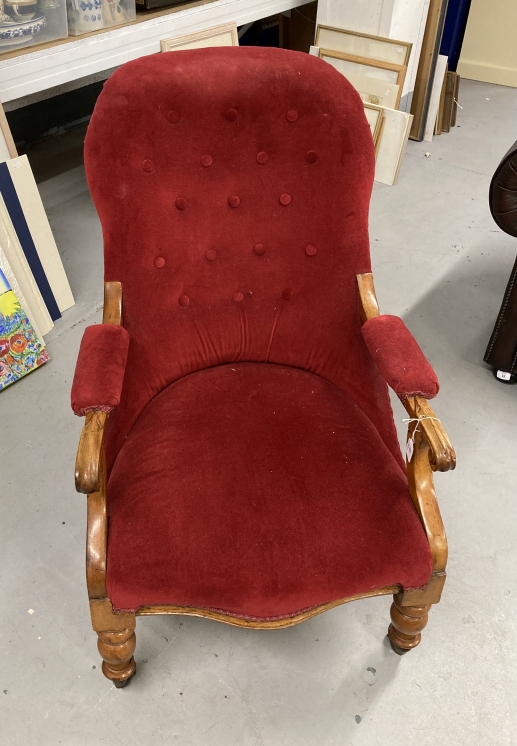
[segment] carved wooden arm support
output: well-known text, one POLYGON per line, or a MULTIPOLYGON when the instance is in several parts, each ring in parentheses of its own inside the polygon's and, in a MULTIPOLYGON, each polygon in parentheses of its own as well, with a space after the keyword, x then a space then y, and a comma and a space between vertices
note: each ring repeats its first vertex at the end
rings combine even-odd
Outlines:
MULTIPOLYGON (((106 497, 106 481, 104 443, 104 434, 109 415, 102 411, 92 411, 87 414, 80 437, 75 466, 75 482, 77 491, 87 494, 87 540, 86 544, 87 560, 87 586, 90 599, 107 599, 106 580, 107 516, 106 497)), ((111 324, 122 325, 122 285, 116 281, 104 284, 104 303, 103 324, 111 324)))
POLYGON ((402 402, 410 418, 419 419, 419 423, 411 423, 407 432, 412 434, 417 425, 419 430, 429 445, 429 459, 432 470, 444 472, 455 469, 456 463, 456 457, 454 449, 445 430, 426 399, 419 397, 410 397, 402 402))
POLYGON ((81 432, 75 466, 75 485, 77 491, 86 494, 98 492, 100 488, 100 466, 102 458, 105 426, 108 418, 108 414, 100 411, 93 411, 86 415, 85 423, 81 432))
MULTIPOLYGON (((454 469, 456 465, 456 456, 450 441, 440 421, 436 416, 424 397, 410 397, 402 402, 410 418, 426 418, 420 420, 418 428, 427 442, 429 449, 429 460, 433 471, 446 471, 454 469)), ((357 276, 359 292, 361 318, 363 322, 380 315, 373 282, 373 277, 371 273, 366 273, 357 276)), ((411 435, 415 427, 415 423, 410 423, 410 429, 411 435)))
MULTIPOLYGON (((408 437, 414 440, 413 454, 407 465, 408 484, 410 495, 427 537, 431 552, 433 565, 433 574, 425 589, 415 589, 403 592, 400 597, 401 603, 408 606, 424 603, 435 603, 439 601, 444 582, 448 551, 445 532, 434 490, 433 470, 446 471, 455 468, 456 460, 454 450, 442 425, 433 412, 426 399, 419 397, 410 397, 402 402, 410 418, 419 420, 408 424, 408 437)), ((357 275, 359 291, 361 317, 363 322, 380 315, 371 273, 357 275)))

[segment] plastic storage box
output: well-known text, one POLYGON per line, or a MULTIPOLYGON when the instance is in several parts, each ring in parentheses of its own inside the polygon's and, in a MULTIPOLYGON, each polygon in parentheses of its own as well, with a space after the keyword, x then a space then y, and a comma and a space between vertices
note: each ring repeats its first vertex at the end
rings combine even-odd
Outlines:
POLYGON ((136 7, 135 0, 66 0, 68 19, 69 35, 80 35, 133 21, 136 19, 136 7))
POLYGON ((0 0, 0 54, 22 47, 26 47, 62 38, 66 38, 68 34, 66 5, 64 0, 0 0))

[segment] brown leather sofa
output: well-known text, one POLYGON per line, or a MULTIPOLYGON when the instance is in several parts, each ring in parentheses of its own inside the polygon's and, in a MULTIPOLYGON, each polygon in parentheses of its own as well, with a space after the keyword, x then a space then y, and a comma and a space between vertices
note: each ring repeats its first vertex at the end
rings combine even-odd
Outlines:
MULTIPOLYGON (((517 383, 517 259, 511 273, 499 314, 484 357, 485 362, 493 366, 494 374, 498 380, 504 383, 517 383)), ((517 237, 517 140, 504 157, 495 172, 490 185, 489 202, 492 215, 498 226, 509 235, 517 237)))

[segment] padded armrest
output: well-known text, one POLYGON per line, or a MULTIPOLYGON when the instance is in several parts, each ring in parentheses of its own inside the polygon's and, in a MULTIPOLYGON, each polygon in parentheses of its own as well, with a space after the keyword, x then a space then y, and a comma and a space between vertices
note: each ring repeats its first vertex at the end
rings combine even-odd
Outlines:
POLYGON ((128 332, 121 326, 110 324, 100 324, 86 328, 81 343, 71 393, 71 402, 74 413, 79 416, 83 416, 92 411, 100 411, 108 413, 119 404, 127 359, 129 342, 128 332))
POLYGON ((381 374, 389 385, 402 400, 412 397, 434 398, 439 390, 439 383, 436 374, 411 333, 400 318, 392 315, 379 315, 366 321, 361 328, 366 345, 381 374))

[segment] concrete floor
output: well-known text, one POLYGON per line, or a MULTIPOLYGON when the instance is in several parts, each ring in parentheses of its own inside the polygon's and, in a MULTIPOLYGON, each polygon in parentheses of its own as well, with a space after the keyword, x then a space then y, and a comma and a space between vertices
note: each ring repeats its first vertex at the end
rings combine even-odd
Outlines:
MULTIPOLYGON (((420 648, 400 659, 385 644, 390 599, 367 600, 341 607, 294 628, 273 632, 242 630, 191 617, 140 618, 137 628, 137 676, 126 690, 117 690, 103 677, 88 614, 84 576, 85 497, 74 493, 73 475, 76 446, 82 422, 69 411, 69 393, 79 341, 86 325, 99 321, 102 298, 101 231, 84 180, 77 132, 29 154, 77 302, 47 337, 51 363, 0 395, 1 550, 0 597, 0 743, 4 746, 190 745, 195 746, 372 746, 377 745, 504 746, 516 743, 515 526, 517 388, 497 383, 482 359, 517 249, 517 241, 498 230, 489 213, 487 197, 490 178, 498 162, 516 137, 517 90, 462 80, 458 127, 428 143, 410 143, 397 187, 376 185, 371 208, 371 240, 376 283, 382 311, 402 315, 438 372, 443 388, 434 405, 458 451, 457 472, 436 475, 436 487, 450 543, 448 580, 441 605, 434 608, 420 648)), ((402 438, 404 410, 395 402, 395 414, 402 438)))

